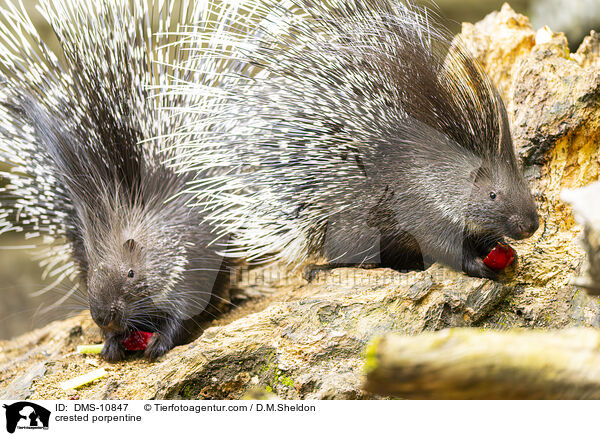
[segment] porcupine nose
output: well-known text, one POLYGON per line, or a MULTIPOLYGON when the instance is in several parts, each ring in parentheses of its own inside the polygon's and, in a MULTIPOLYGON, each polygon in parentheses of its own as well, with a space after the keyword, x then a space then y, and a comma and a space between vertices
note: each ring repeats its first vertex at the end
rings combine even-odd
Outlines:
POLYGON ((120 317, 115 310, 111 310, 94 318, 96 322, 102 330, 111 333, 119 333, 124 330, 122 326, 120 321, 120 317))
POLYGON ((533 214, 527 215, 514 215, 509 218, 509 226, 511 229, 509 236, 514 239, 518 240, 527 238, 533 235, 539 227, 539 221, 537 213, 533 214))
POLYGON ((122 329, 119 324, 115 320, 111 320, 109 323, 103 326, 103 329, 109 332, 115 333, 119 333, 123 330, 122 329))

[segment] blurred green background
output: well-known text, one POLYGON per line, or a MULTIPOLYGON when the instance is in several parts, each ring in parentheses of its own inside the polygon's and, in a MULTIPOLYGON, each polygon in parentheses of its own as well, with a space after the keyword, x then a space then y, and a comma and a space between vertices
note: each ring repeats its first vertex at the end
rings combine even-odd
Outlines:
MULTIPOLYGON (((17 235, 6 234, 0 235, 0 339, 9 338, 45 324, 52 320, 64 318, 73 312, 72 304, 66 302, 58 309, 43 314, 44 308, 59 299, 64 289, 60 289, 32 298, 32 294, 48 285, 41 280, 41 272, 31 253, 27 251, 1 248, 25 244, 24 240, 17 235)), ((530 16, 535 28, 548 24, 554 31, 564 31, 567 35, 574 51, 582 38, 593 28, 600 30, 600 0, 514 0, 510 4, 516 11, 530 16)), ((499 9, 504 2, 500 0, 438 0, 439 14, 447 20, 443 23, 453 31, 459 32, 461 22, 476 22, 492 11, 499 9)), ((50 46, 54 46, 56 42, 49 27, 35 10, 35 1, 24 0, 24 4, 40 29, 40 33, 50 46)), ((433 2, 418 2, 431 7, 433 2)), ((0 170, 8 170, 7 166, 0 164, 0 170)), ((4 181, 0 179, 0 187, 4 181)), ((0 5, 5 2, 0 0, 0 5)))

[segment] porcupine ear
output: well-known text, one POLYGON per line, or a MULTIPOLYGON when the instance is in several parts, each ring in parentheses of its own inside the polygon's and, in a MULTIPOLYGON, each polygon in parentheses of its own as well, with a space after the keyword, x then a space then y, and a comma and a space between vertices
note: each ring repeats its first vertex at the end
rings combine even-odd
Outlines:
POLYGON ((480 185, 484 183, 482 182, 489 181, 491 178, 489 168, 488 168, 484 166, 481 166, 471 172, 471 179, 475 185, 480 185))
MULTIPOLYGON (((146 254, 143 246, 141 245, 133 239, 127 239, 123 245, 124 249, 126 250, 126 254, 127 258, 135 264, 143 264, 146 260, 146 254)), ((129 271, 130 274, 135 273, 134 271, 129 271)), ((129 277, 133 277, 131 274, 129 277)))
POLYGON ((128 239, 123 245, 123 247, 132 252, 137 248, 137 243, 132 239, 128 239))

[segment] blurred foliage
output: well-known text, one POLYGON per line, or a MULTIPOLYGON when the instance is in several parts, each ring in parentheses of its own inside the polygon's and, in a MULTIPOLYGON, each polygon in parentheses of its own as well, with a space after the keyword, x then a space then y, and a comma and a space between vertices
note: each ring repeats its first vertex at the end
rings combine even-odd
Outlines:
MULTIPOLYGON (((507 0, 417 0, 416 3, 427 7, 435 11, 439 11, 439 16, 444 17, 443 24, 449 28, 452 32, 457 33, 461 31, 461 22, 467 22, 474 23, 480 20, 486 15, 492 11, 499 10, 507 0)), ((531 0, 512 0, 508 2, 515 11, 524 14, 528 14, 531 0)))

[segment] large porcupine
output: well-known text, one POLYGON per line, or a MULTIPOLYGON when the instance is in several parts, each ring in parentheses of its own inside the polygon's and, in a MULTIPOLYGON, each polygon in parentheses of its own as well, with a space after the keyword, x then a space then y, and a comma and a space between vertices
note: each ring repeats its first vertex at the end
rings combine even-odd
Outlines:
MULTIPOLYGON (((313 256, 324 256, 332 265, 347 264, 358 265, 375 264, 400 270, 422 268, 435 260, 477 277, 497 278, 497 272, 484 264, 483 259, 505 236, 519 240, 531 236, 539 226, 534 200, 519 169, 512 142, 506 110, 497 91, 476 61, 442 29, 434 26, 424 9, 390 0, 291 0, 283 3, 255 0, 210 3, 203 21, 184 35, 179 43, 218 70, 204 69, 203 84, 181 81, 173 86, 174 92, 207 96, 195 109, 200 118, 180 131, 196 138, 186 147, 185 171, 198 170, 200 175, 191 187, 208 213, 208 220, 224 234, 232 235, 232 248, 227 254, 260 260, 275 258, 297 265, 313 256)), ((183 62, 178 68, 193 70, 183 62)))
POLYGON ((159 110, 191 103, 191 97, 160 95, 152 90, 167 86, 171 73, 166 64, 183 56, 175 47, 160 49, 170 41, 166 35, 178 20, 191 20, 195 11, 184 2, 180 10, 159 0, 149 3, 145 0, 41 0, 41 10, 59 43, 55 54, 42 41, 25 10, 12 4, 0 12, 0 158, 13 169, 1 175, 9 180, 0 197, 0 234, 14 230, 38 239, 39 245, 47 247, 44 262, 56 285, 65 279, 86 287, 92 317, 108 337, 101 355, 111 362, 123 358, 122 340, 134 330, 155 332, 144 354, 153 360, 195 333, 198 320, 218 306, 225 299, 228 267, 214 250, 206 247, 215 237, 197 212, 185 205, 191 199, 181 194, 191 177, 185 173, 175 173, 164 162, 178 162, 177 148, 171 147, 168 136, 186 117, 159 110))

